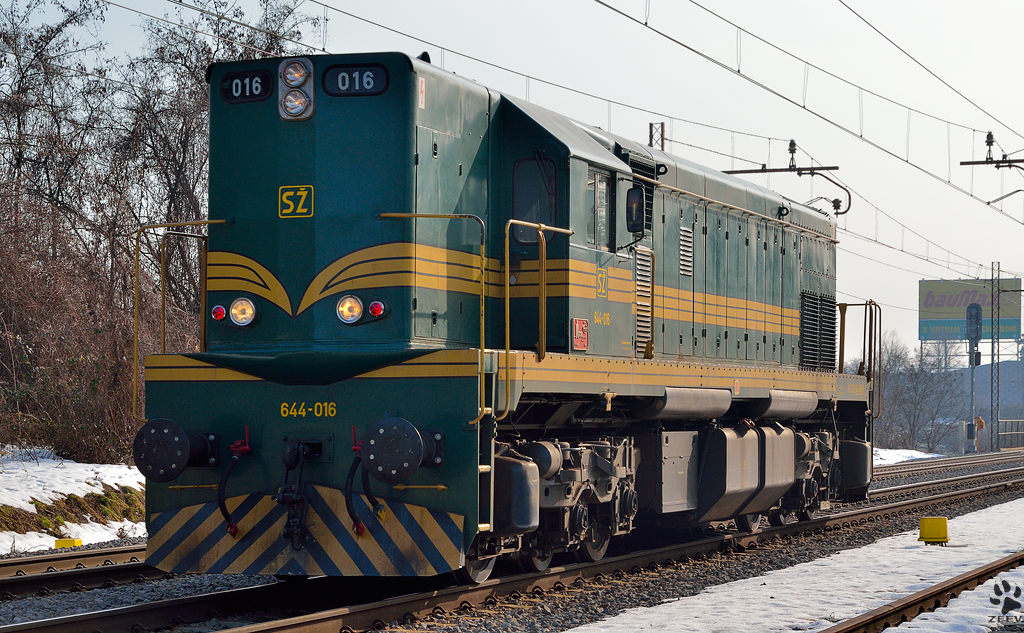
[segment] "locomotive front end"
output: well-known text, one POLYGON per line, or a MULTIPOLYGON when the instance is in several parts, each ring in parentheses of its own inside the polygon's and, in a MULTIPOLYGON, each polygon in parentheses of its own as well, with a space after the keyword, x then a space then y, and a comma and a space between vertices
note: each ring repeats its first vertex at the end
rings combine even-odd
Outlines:
POLYGON ((480 284, 480 228, 461 219, 407 217, 413 214, 444 216, 486 204, 476 152, 485 137, 488 94, 396 53, 259 60, 213 65, 210 70, 210 221, 205 257, 205 341, 201 352, 146 357, 146 423, 135 440, 135 462, 147 477, 148 563, 166 571, 290 575, 433 575, 461 568, 479 524, 480 463, 480 284), (452 117, 450 103, 466 105, 464 118, 452 117))

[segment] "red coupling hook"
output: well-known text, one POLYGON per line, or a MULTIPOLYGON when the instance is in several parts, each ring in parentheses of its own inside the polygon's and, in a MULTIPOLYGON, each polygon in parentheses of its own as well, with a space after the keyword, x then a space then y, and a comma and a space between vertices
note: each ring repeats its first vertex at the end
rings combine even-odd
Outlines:
POLYGON ((353 524, 353 530, 357 536, 361 536, 366 532, 366 528, 362 522, 358 522, 353 524))
POLYGON ((232 537, 237 536, 238 532, 238 528, 236 523, 232 522, 226 525, 227 533, 232 537))

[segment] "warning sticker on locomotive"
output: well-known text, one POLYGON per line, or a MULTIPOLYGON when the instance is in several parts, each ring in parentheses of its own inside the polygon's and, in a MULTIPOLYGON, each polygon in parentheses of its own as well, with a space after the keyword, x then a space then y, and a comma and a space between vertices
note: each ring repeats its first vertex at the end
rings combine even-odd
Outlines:
POLYGON ((279 188, 279 217, 284 218, 309 217, 313 217, 314 201, 314 191, 312 186, 283 186, 279 188))
POLYGON ((572 346, 573 350, 582 351, 588 350, 589 346, 589 323, 588 319, 574 318, 572 321, 572 346))

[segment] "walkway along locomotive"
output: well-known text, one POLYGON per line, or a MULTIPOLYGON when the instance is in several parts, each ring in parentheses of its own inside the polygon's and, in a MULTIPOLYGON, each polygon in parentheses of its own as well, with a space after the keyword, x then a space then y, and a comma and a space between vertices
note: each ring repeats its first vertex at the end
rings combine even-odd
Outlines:
POLYGON ((768 190, 577 122, 399 53, 318 56, 219 63, 210 68, 209 222, 204 242, 202 351, 160 354, 145 357, 145 413, 133 455, 147 482, 148 562, 166 571, 290 575, 433 575, 455 570, 471 581, 486 578, 499 555, 515 556, 527 568, 543 569, 558 551, 598 560, 612 538, 644 523, 674 529, 734 519, 744 530, 794 514, 807 517, 837 499, 864 498, 871 478, 872 379, 879 315, 868 305, 867 363, 857 375, 836 373, 835 220, 823 212, 790 201, 768 190))

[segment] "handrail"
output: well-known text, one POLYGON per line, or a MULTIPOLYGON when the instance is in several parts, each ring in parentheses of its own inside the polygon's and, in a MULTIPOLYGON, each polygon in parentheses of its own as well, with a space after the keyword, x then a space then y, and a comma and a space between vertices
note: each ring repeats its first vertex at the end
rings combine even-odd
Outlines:
POLYGON ((377 215, 377 219, 410 218, 462 219, 477 221, 480 227, 480 346, 478 352, 478 384, 479 396, 477 417, 469 422, 471 426, 477 424, 486 415, 492 413, 492 409, 486 406, 485 373, 484 361, 485 347, 485 316, 486 282, 487 277, 486 268, 485 245, 486 236, 484 220, 478 216, 470 214, 439 214, 417 213, 382 213, 377 215))
POLYGON ((881 411, 881 387, 882 375, 880 370, 882 346, 882 333, 881 306, 872 300, 868 300, 864 303, 853 304, 837 303, 840 316, 839 361, 837 373, 844 374, 845 350, 845 333, 846 311, 848 307, 865 307, 863 329, 862 366, 863 374, 872 385, 870 404, 872 419, 877 419, 881 411))
POLYGON ((200 339, 201 351, 205 351, 205 314, 206 310, 205 283, 205 257, 207 236, 203 235, 178 231, 167 231, 161 236, 160 255, 161 271, 160 275, 161 285, 161 331, 160 342, 161 354, 166 353, 166 346, 165 342, 166 334, 165 330, 166 310, 166 271, 165 250, 167 236, 176 236, 196 238, 203 242, 200 263, 200 315, 204 318, 200 318, 200 339))
MULTIPOLYGON (((138 415, 138 388, 139 334, 139 305, 141 236, 146 230, 165 228, 177 228, 189 226, 205 226, 217 224, 232 224, 232 220, 225 219, 223 220, 213 220, 167 223, 147 224, 142 226, 136 231, 135 240, 135 251, 134 272, 135 276, 134 293, 134 334, 133 357, 133 393, 132 414, 135 421, 145 423, 149 421, 138 415)), ((205 319, 205 314, 201 314, 201 318, 205 319)), ((164 279, 161 278, 161 286, 164 279)))
POLYGON ((569 235, 574 234, 572 230, 553 227, 538 223, 533 223, 520 220, 510 219, 506 224, 504 234, 504 289, 505 317, 504 321, 505 335, 505 372, 506 376, 505 409, 501 415, 495 418, 495 421, 503 420, 510 413, 511 401, 511 364, 510 323, 510 230, 512 225, 531 227, 537 230, 538 238, 539 261, 538 265, 539 283, 539 323, 538 362, 543 361, 546 353, 546 242, 543 232, 548 231, 569 235))

